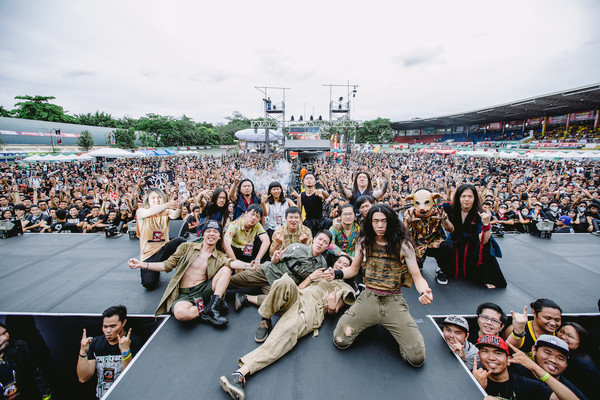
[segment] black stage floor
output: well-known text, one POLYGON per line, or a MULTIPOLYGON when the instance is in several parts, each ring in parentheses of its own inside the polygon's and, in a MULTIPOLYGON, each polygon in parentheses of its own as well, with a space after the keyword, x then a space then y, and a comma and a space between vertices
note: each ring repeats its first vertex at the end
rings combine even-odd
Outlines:
MULTIPOLYGON (((317 337, 308 336, 300 340, 296 348, 275 364, 249 378, 246 390, 248 399, 352 399, 375 398, 442 399, 479 399, 483 397, 478 387, 447 348, 430 316, 453 314, 473 315, 478 304, 488 300, 499 304, 509 313, 511 309, 520 311, 534 299, 544 297, 557 301, 566 313, 580 314, 591 313, 597 314, 600 282, 600 238, 585 234, 556 234, 548 241, 525 235, 507 235, 499 240, 504 256, 499 262, 509 284, 507 289, 490 290, 465 282, 452 282, 443 288, 434 282, 434 261, 428 258, 423 274, 433 289, 434 303, 426 307, 418 303, 415 289, 404 292, 411 311, 425 339, 428 359, 422 368, 414 369, 403 363, 392 337, 382 328, 372 328, 363 333, 352 347, 345 351, 337 350, 331 342, 336 319, 326 319, 317 337)), ((30 234, 0 241, 0 321, 7 314, 35 314, 38 321, 54 316, 99 314, 110 305, 125 304, 131 315, 152 315, 171 275, 162 273, 160 288, 149 292, 139 283, 139 272, 130 270, 125 263, 128 258, 138 256, 140 243, 125 236, 110 240, 101 235, 60 234, 30 234)), ((238 358, 257 347, 253 337, 259 318, 255 308, 246 308, 237 314, 232 310, 228 329, 220 330, 199 323, 183 324, 171 318, 158 328, 106 398, 163 399, 225 399, 230 398, 219 388, 218 377, 236 370, 238 358)), ((72 329, 61 340, 69 341, 70 355, 52 353, 54 360, 71 360, 74 374, 82 322, 78 327, 64 323, 65 330, 72 329)), ((53 340, 40 328, 51 349, 53 340)), ((99 319, 86 324, 94 324, 99 328, 99 319)), ((163 321, 159 319, 154 322, 154 329, 163 321)))

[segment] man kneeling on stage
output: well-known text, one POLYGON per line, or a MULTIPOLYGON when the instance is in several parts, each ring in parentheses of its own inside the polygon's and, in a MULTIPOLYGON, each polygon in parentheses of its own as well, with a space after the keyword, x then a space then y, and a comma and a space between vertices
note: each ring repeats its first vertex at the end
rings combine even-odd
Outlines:
MULTIPOLYGON (((281 317, 264 343, 259 347, 238 360, 240 368, 231 375, 221 376, 220 381, 221 386, 234 399, 240 400, 246 398, 243 387, 246 375, 255 373, 276 361, 292 349, 296 344, 298 339, 318 329, 323 322, 325 313, 334 314, 338 312, 344 303, 353 304, 355 300, 354 290, 347 284, 340 280, 326 280, 327 273, 320 269, 311 273, 308 280, 297 286, 295 281, 286 273, 279 279, 274 282, 270 292, 262 303, 258 311, 263 318, 268 318, 277 313, 282 313, 281 317)), ((334 264, 333 269, 340 269, 350 266, 350 257, 342 256, 334 264)))
POLYGON ((248 264, 242 261, 232 260, 219 250, 222 233, 222 226, 216 220, 210 220, 205 223, 203 231, 203 239, 202 243, 188 242, 181 244, 173 255, 163 262, 143 262, 137 259, 130 259, 128 265, 133 269, 142 268, 154 271, 164 271, 169 272, 176 268, 176 273, 171 279, 164 293, 156 311, 156 315, 167 314, 170 310, 178 321, 188 321, 200 317, 202 321, 208 322, 216 326, 224 326, 228 324, 228 320, 224 315, 229 310, 223 297, 231 276, 231 268, 243 268, 248 264))

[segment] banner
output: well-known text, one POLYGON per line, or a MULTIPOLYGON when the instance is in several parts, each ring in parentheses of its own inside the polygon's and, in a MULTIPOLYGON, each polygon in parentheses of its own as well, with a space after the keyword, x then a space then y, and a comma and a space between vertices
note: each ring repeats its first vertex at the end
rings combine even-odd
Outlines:
POLYGON ((594 119, 594 111, 588 111, 590 112, 586 112, 572 113, 571 116, 570 120, 573 121, 577 121, 590 120, 594 119))
MULTIPOLYGON (((59 136, 52 132, 38 132, 20 131, 4 130, 0 130, 0 135, 23 136, 34 136, 49 137, 54 136, 52 137, 59 136)), ((63 137, 77 138, 81 135, 78 133, 69 133, 61 132, 60 136, 63 137)))
POLYGON ((173 176, 172 171, 165 171, 163 172, 159 172, 144 178, 147 186, 150 188, 158 188, 165 191, 168 183, 173 183, 173 176))
POLYGON ((492 130, 501 130, 502 128, 502 124, 501 122, 497 122, 495 123, 490 123, 487 127, 487 129, 492 130))
POLYGON ((551 124, 565 124, 567 121, 567 115, 562 115, 558 116, 550 117, 548 119, 548 123, 551 124))
POLYGON ((534 119, 528 119, 526 122, 527 125, 530 126, 534 126, 541 125, 543 122, 543 118, 536 118, 534 119))

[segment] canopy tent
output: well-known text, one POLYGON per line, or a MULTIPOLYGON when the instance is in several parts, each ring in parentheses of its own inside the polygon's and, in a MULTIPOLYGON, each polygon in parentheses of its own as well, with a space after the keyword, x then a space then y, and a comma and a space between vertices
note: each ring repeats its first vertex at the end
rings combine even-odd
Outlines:
POLYGON ((95 157, 116 158, 131 158, 136 156, 133 153, 122 149, 116 148, 103 148, 97 149, 86 153, 87 156, 95 157))
POLYGON ((148 156, 148 154, 142 151, 137 151, 133 152, 134 156, 138 158, 143 158, 148 156))

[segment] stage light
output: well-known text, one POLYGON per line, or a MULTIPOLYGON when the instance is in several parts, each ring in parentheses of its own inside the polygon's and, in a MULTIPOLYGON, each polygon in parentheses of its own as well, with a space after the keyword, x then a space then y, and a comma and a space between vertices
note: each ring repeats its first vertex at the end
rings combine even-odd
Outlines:
POLYGON ((320 114, 318 120, 321 121, 322 121, 322 117, 320 114))
POLYGON ((303 121, 303 116, 301 115, 299 119, 299 121, 303 121))
POLYGON ((292 115, 290 120, 293 121, 294 121, 294 116, 292 115))
POLYGON ((310 117, 310 121, 313 121, 314 119, 312 115, 310 117))

